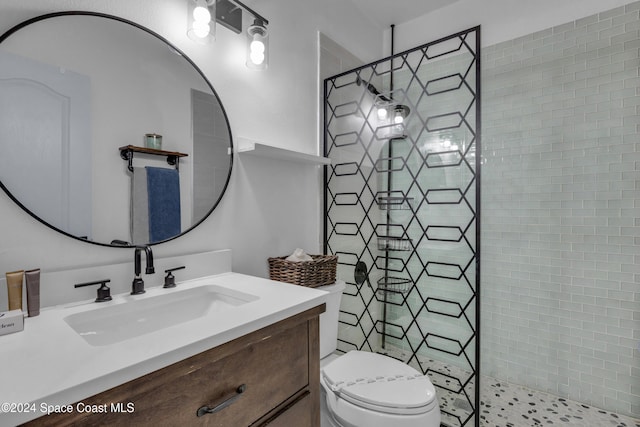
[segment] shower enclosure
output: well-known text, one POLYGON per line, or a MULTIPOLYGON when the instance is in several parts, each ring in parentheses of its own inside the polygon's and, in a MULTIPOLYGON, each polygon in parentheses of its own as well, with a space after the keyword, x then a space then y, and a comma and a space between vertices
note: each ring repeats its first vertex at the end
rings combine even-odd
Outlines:
POLYGON ((444 426, 479 426, 479 304, 480 112, 480 61, 479 26, 329 78, 325 80, 325 155, 333 161, 325 173, 325 253, 338 255, 338 278, 347 283, 341 306, 338 349, 344 352, 355 349, 383 353, 401 360, 429 375, 438 393, 444 426))

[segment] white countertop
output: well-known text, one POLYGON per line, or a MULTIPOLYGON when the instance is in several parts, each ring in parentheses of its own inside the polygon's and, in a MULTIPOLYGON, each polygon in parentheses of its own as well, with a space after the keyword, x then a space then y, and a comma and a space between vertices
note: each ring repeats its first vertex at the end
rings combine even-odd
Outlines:
POLYGON ((124 294, 113 296, 115 301, 97 304, 92 301, 56 306, 42 310, 39 316, 25 319, 24 331, 0 337, 0 425, 7 426, 18 424, 43 415, 42 409, 49 405, 65 405, 73 403, 174 363, 324 303, 326 293, 318 290, 235 273, 226 273, 179 283, 174 289, 148 288, 144 295, 134 296, 124 294), (110 345, 92 347, 62 319, 71 314, 106 307, 110 304, 133 298, 146 298, 209 284, 213 284, 257 296, 257 300, 236 307, 221 314, 214 310, 202 317, 110 345), (15 412, 6 413, 7 402, 15 412))

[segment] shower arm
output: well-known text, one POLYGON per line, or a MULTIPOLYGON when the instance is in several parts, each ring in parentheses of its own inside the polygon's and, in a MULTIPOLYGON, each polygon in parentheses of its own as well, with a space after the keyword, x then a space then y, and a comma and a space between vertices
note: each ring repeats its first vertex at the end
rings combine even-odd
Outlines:
POLYGON ((359 77, 357 77, 356 80, 356 84, 359 86, 364 85, 368 91, 374 95, 375 96, 386 102, 390 102, 393 101, 389 98, 381 94, 374 85, 366 81, 359 77))

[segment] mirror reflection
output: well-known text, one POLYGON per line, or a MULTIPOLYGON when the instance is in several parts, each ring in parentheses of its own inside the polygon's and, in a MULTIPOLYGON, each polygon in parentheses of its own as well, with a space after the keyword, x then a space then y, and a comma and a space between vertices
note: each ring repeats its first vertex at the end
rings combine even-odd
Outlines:
POLYGON ((43 16, 27 22, 6 33, 0 40, 0 145, 5 160, 0 171, 1 185, 15 201, 36 218, 67 235, 99 244, 150 244, 171 239, 195 227, 216 207, 228 184, 232 163, 232 141, 226 114, 214 90, 193 63, 158 36, 138 26, 111 16, 75 12, 43 16), (119 149, 128 146, 135 147, 130 163, 119 149))

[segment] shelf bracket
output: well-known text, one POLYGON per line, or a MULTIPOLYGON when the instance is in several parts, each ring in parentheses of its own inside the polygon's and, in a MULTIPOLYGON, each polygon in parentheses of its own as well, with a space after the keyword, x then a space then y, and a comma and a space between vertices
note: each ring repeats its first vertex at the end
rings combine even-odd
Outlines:
POLYGON ((130 150, 122 150, 121 148, 120 153, 122 159, 128 162, 128 166, 127 167, 130 172, 133 172, 133 152, 130 150))

